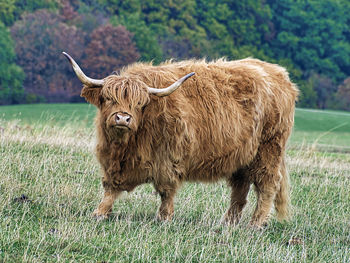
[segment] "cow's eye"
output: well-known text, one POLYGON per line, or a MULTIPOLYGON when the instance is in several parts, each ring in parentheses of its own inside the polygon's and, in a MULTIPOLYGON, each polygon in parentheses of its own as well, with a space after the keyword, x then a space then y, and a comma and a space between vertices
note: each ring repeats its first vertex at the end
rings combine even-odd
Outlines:
POLYGON ((138 102, 137 105, 137 107, 142 109, 146 106, 142 104, 144 103, 138 102))
POLYGON ((99 102, 101 106, 105 101, 105 99, 101 96, 99 96, 99 102))
POLYGON ((105 102, 106 105, 108 106, 112 106, 116 104, 116 102, 110 99, 106 99, 105 102))
POLYGON ((105 105, 108 107, 110 107, 114 105, 113 101, 110 99, 105 99, 105 105))

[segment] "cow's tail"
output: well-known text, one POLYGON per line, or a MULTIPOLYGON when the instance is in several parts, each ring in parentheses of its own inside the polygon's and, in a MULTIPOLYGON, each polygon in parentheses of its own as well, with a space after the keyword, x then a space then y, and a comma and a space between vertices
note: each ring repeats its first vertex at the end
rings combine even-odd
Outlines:
POLYGON ((290 218, 290 195, 289 191, 290 191, 289 181, 289 177, 288 173, 286 169, 284 157, 283 159, 280 170, 281 176, 280 187, 278 192, 277 193, 274 203, 277 215, 277 219, 280 221, 289 220, 290 218))

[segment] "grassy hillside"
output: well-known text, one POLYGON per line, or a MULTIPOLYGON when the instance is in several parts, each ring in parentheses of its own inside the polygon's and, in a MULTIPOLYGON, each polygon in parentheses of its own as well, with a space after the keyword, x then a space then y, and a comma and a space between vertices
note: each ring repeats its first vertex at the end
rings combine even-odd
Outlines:
POLYGON ((296 109, 294 132, 291 138, 291 145, 306 143, 307 144, 312 144, 328 150, 345 151, 350 152, 350 112, 326 111, 302 109, 296 109))
POLYGON ((168 223, 161 223, 154 220, 160 202, 151 185, 143 185, 115 202, 113 217, 106 221, 96 221, 89 216, 100 200, 102 191, 98 164, 93 155, 94 135, 92 121, 95 109, 85 104, 72 105, 27 105, 0 107, 1 116, 0 127, 0 262, 350 262, 350 194, 350 153, 336 153, 332 147, 332 153, 302 144, 303 140, 312 143, 319 137, 326 143, 334 142, 334 147, 343 147, 342 143, 350 133, 349 124, 350 114, 339 112, 320 112, 298 109, 296 113, 296 127, 291 142, 300 146, 288 150, 287 162, 291 176, 293 215, 291 222, 281 224, 272 218, 270 225, 263 231, 252 230, 247 226, 255 205, 255 195, 251 193, 241 224, 235 228, 221 224, 222 217, 228 207, 230 194, 224 182, 213 184, 185 184, 178 193, 175 202, 175 219, 168 223))

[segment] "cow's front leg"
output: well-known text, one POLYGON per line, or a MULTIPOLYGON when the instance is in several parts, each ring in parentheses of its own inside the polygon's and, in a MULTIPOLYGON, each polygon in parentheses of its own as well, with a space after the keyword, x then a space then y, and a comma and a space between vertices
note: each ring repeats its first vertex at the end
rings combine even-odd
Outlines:
POLYGON ((121 193, 120 191, 112 190, 105 190, 103 198, 101 202, 95 210, 92 215, 96 218, 99 219, 104 219, 108 218, 109 214, 111 213, 113 204, 116 199, 121 193))
POLYGON ((175 185, 168 185, 164 186, 162 185, 158 185, 157 187, 156 185, 156 189, 160 195, 161 199, 161 203, 157 217, 158 220, 163 221, 169 221, 172 219, 174 212, 174 197, 176 192, 177 186, 175 185))

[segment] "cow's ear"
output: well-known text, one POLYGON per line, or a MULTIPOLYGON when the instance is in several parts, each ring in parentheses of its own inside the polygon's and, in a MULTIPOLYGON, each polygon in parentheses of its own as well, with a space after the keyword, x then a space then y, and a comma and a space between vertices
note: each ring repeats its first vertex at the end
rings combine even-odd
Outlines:
POLYGON ((100 104, 100 94, 102 87, 86 87, 84 86, 81 92, 81 94, 80 96, 85 98, 87 102, 88 102, 98 107, 100 104))

